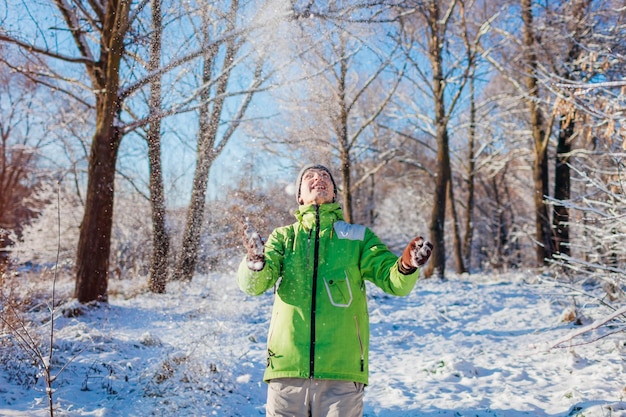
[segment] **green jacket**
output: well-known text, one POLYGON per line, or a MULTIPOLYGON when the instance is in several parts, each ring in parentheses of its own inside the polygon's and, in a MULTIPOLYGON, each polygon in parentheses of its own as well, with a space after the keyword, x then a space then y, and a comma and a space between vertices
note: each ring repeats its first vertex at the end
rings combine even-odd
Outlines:
POLYGON ((265 244, 265 266, 260 272, 249 270, 244 257, 238 269, 238 282, 241 289, 251 295, 258 295, 277 285, 268 338, 267 363, 264 380, 286 377, 346 380, 368 384, 369 324, 365 280, 370 281, 387 293, 400 296, 409 294, 418 279, 419 271, 405 276, 398 269, 398 256, 392 253, 368 227, 345 223, 338 203, 330 204, 301 206, 296 213, 297 223, 274 229, 265 244))

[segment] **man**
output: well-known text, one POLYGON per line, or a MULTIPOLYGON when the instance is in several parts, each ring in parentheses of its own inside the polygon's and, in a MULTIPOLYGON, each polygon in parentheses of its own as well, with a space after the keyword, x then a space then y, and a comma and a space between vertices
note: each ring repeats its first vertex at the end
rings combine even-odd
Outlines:
POLYGON ((247 253, 239 267, 238 282, 241 289, 250 295, 258 295, 277 285, 268 338, 267 363, 264 380, 269 383, 266 410, 267 416, 328 417, 361 417, 363 412, 363 391, 368 379, 369 324, 365 280, 370 281, 387 293, 401 296, 409 294, 418 279, 419 269, 430 257, 433 245, 420 237, 413 239, 399 258, 390 251, 368 227, 346 223, 343 219, 341 207, 336 203, 337 189, 330 171, 322 165, 305 166, 297 178, 297 223, 275 229, 265 243, 251 225, 244 225, 244 243, 247 253))

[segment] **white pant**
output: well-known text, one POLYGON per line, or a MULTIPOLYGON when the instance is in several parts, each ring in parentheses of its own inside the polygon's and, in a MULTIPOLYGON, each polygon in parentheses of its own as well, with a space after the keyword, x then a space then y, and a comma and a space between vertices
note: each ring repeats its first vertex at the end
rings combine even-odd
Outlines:
POLYGON ((341 381, 293 378, 280 378, 269 381, 266 411, 266 417, 363 417, 363 406, 364 384, 347 381, 341 381))

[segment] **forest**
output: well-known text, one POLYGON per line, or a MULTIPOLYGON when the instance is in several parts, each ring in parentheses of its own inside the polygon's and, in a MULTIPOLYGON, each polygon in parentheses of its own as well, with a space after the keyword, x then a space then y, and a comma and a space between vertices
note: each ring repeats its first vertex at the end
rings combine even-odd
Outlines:
POLYGON ((269 298, 249 299, 236 289, 232 276, 243 255, 240 224, 244 218, 266 236, 276 227, 294 221, 296 173, 307 163, 321 163, 332 169, 346 221, 369 226, 396 253, 415 235, 425 235, 435 246, 417 289, 405 302, 374 293, 370 297, 376 361, 366 400, 366 416, 519 416, 625 415, 623 382, 626 320, 626 7, 622 0, 220 0, 216 1, 124 0, 0 0, 0 415, 50 415, 203 415, 248 416, 262 413, 263 334, 269 298))
POLYGON ((569 279, 573 276, 598 279, 610 294, 620 294, 626 282, 624 159, 626 152, 626 9, 621 1, 578 0, 572 1, 493 0, 249 1, 181 2, 164 0, 40 1, 3 0, 0 6, 0 261, 4 279, 52 269, 75 277, 74 297, 81 303, 107 300, 109 279, 144 279, 150 292, 164 293, 168 282, 190 280, 194 273, 229 268, 240 256, 240 219, 248 216, 264 234, 291 220, 296 204, 292 189, 297 170, 306 162, 324 163, 334 170, 346 219, 373 227, 395 251, 416 232, 428 236, 436 248, 423 276, 445 278, 450 271, 460 274, 535 268, 569 279))

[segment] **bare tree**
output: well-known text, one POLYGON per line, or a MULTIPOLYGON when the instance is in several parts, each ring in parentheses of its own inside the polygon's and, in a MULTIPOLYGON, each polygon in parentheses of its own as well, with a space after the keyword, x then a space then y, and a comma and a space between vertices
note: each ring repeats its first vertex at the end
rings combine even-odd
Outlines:
POLYGON ((579 138, 582 144, 566 153, 568 169, 575 175, 576 180, 573 184, 584 184, 584 186, 571 186, 571 193, 566 197, 556 194, 550 201, 557 208, 561 207, 583 221, 567 223, 581 239, 571 239, 569 251, 562 251, 554 257, 558 260, 574 260, 575 264, 598 264, 598 270, 614 267, 622 268, 623 258, 618 242, 623 229, 621 209, 624 192, 624 135, 625 129, 620 108, 623 101, 620 94, 626 86, 623 80, 623 72, 626 67, 626 49, 618 33, 623 33, 626 23, 624 16, 613 13, 620 5, 611 2, 603 3, 603 8, 593 10, 593 14, 584 12, 590 3, 578 2, 571 13, 572 20, 564 20, 561 24, 569 29, 570 41, 568 58, 549 74, 554 83, 545 83, 558 98, 558 111, 560 115, 559 144, 569 134, 579 138), (600 22, 593 25, 593 30, 588 28, 594 22, 600 22))
POLYGON ((296 55, 301 57, 300 67, 304 75, 298 83, 298 93, 290 95, 286 105, 294 112, 295 126, 289 132, 279 134, 281 142, 293 147, 301 147, 309 152, 298 152, 296 158, 300 161, 313 159, 317 162, 337 164, 340 175, 339 183, 344 218, 349 222, 355 222, 355 195, 364 184, 393 158, 395 151, 390 145, 389 138, 376 137, 376 124, 383 116, 403 77, 402 62, 397 66, 398 44, 394 39, 377 39, 377 28, 395 29, 390 22, 380 18, 386 9, 377 5, 365 6, 356 2, 347 2, 342 4, 324 5, 311 3, 304 9, 299 8, 294 12, 297 17, 309 16, 310 18, 296 20, 294 34, 296 55), (307 120, 303 121, 301 114, 307 114, 307 120))
MULTIPOLYGON (((620 6, 616 3, 606 1, 599 8, 593 0, 581 0, 545 9, 545 32, 553 38, 562 40, 543 45, 545 64, 540 68, 545 79, 550 80, 558 79, 557 83, 549 81, 545 82, 546 87, 555 98, 555 114, 557 121, 555 167, 554 199, 552 224, 555 255, 570 255, 569 212, 566 204, 558 203, 571 199, 570 166, 576 147, 585 147, 584 132, 585 128, 579 127, 597 118, 577 105, 573 85, 587 83, 596 78, 611 79, 623 65, 624 60, 609 58, 606 51, 619 57, 620 51, 623 47, 613 33, 619 33, 619 27, 624 25, 624 19, 613 13, 620 6), (612 64, 598 65, 599 61, 612 64), (595 63, 589 60, 593 55, 595 63)), ((597 96, 597 88, 588 96, 597 96)), ((608 102, 612 94, 607 94, 608 102)), ((600 124, 608 121, 600 119, 600 124)))
POLYGON ((524 80, 526 88, 526 93, 525 97, 528 107, 530 131, 534 146, 534 155, 533 178, 535 190, 534 195, 536 223, 535 237, 537 242, 536 253, 536 260, 538 265, 544 264, 554 252, 549 211, 544 199, 549 193, 548 149, 550 132, 546 127, 546 121, 540 104, 540 96, 538 74, 538 60, 536 50, 536 30, 531 2, 530 0, 521 0, 521 12, 523 24, 523 31, 524 60, 526 67, 524 80))
MULTIPOLYGON (((149 124, 147 132, 148 153, 150 170, 149 174, 151 207, 153 232, 152 251, 149 285, 151 291, 164 294, 166 285, 170 243, 166 225, 166 213, 161 156, 161 119, 159 115, 162 110, 161 76, 154 78, 150 85, 149 112, 149 124)), ((161 66, 162 34, 163 34, 161 0, 151 0, 152 24, 153 35, 151 41, 148 71, 152 73, 158 70, 161 66)))
POLYGON ((75 56, 67 49, 59 50, 43 36, 40 43, 25 40, 2 29, 0 33, 0 41, 16 45, 24 51, 26 56, 40 67, 44 57, 67 65, 82 66, 85 72, 74 78, 51 65, 44 71, 31 71, 3 60, 12 69, 23 72, 36 82, 49 86, 90 107, 95 113, 95 129, 90 149, 84 217, 81 227, 77 259, 76 297, 79 301, 106 300, 107 292, 116 166, 120 144, 124 135, 164 117, 192 110, 197 107, 198 92, 186 90, 184 98, 155 114, 145 115, 133 112, 130 98, 157 78, 193 61, 210 49, 237 35, 236 33, 225 33, 213 40, 213 45, 191 43, 181 56, 175 56, 157 70, 147 74, 140 71, 145 68, 140 56, 145 53, 144 41, 148 35, 140 21, 149 2, 145 0, 136 3, 126 0, 110 0, 85 4, 77 0, 69 2, 55 2, 56 10, 40 10, 30 14, 35 31, 40 34, 38 16, 45 16, 47 11, 59 13, 57 27, 65 26, 76 48, 75 56), (128 47, 134 48, 131 54, 128 47))
POLYGON ((582 81, 586 78, 605 77, 599 66, 583 69, 586 56, 597 56, 597 45, 605 44, 609 50, 617 45, 606 39, 613 39, 614 23, 620 19, 613 13, 618 7, 610 2, 577 1, 573 2, 559 2, 540 8, 529 1, 520 1, 522 22, 520 34, 509 28, 493 31, 501 36, 501 44, 490 43, 485 55, 523 98, 526 105, 526 115, 519 121, 527 127, 533 153, 533 170, 535 225, 536 263, 542 267, 556 252, 569 251, 569 215, 565 207, 557 204, 552 212, 544 199, 550 197, 549 174, 550 142, 556 142, 554 192, 560 199, 570 199, 569 158, 574 149, 574 140, 580 137, 584 128, 576 125, 578 118, 575 108, 563 104, 575 102, 570 90, 557 88, 554 79, 559 80, 561 86, 582 81))
MULTIPOLYGON (((425 270, 427 276, 435 274, 440 277, 445 277, 446 255, 445 233, 446 205, 453 209, 454 188, 452 178, 450 140, 449 131, 451 121, 459 103, 468 80, 477 51, 476 45, 484 34, 484 30, 469 31, 466 19, 466 3, 461 1, 451 0, 446 2, 433 1, 421 2, 404 2, 401 9, 406 11, 401 20, 406 48, 406 56, 411 65, 415 90, 423 92, 428 98, 431 108, 423 114, 413 115, 419 121, 423 130, 434 141, 436 152, 434 158, 436 165, 434 193, 430 227, 430 236, 435 246, 432 258, 425 270), (423 58, 429 63, 429 69, 424 68, 423 58)), ((458 271, 464 271, 460 230, 454 209, 453 214, 455 241, 455 256, 458 271)))
POLYGON ((469 95, 470 105, 467 162, 467 175, 466 179, 467 191, 467 198, 465 208, 466 213, 465 216, 466 221, 465 226, 465 231, 463 243, 463 253, 467 269, 471 269, 472 251, 472 245, 474 230, 475 188, 476 162, 476 108, 475 77, 476 75, 475 66, 472 66, 469 83, 469 95))
MULTIPOLYGON (((340 166, 344 216, 348 222, 354 222, 353 195, 358 187, 380 167, 393 156, 393 152, 384 153, 379 147, 377 153, 378 164, 370 169, 365 170, 365 175, 353 182, 356 171, 355 165, 359 160, 364 148, 368 147, 367 130, 384 110, 397 88, 402 75, 401 70, 396 76, 388 90, 383 94, 375 88, 375 81, 391 64, 389 58, 383 58, 377 68, 370 74, 363 74, 367 79, 361 84, 350 82, 350 78, 358 75, 350 76, 351 68, 355 60, 355 56, 359 46, 355 45, 349 46, 348 33, 344 32, 339 35, 336 45, 329 40, 330 47, 335 55, 327 58, 320 56, 320 61, 326 64, 328 77, 324 84, 328 87, 330 94, 327 106, 327 115, 331 131, 331 139, 321 139, 334 149, 338 157, 340 166), (359 107, 360 101, 369 99, 370 102, 359 107), (338 65, 332 65, 335 59, 338 65), (376 92, 381 95, 376 98, 376 92)), ((389 56, 395 55, 392 49, 389 56)))
POLYGON ((505 47, 498 48, 497 42, 485 47, 485 55, 496 69, 508 80, 524 101, 526 108, 525 122, 528 126, 532 152, 533 196, 535 219, 535 257, 537 265, 543 265, 550 257, 553 251, 550 214, 544 200, 545 196, 549 196, 549 179, 548 175, 549 151, 548 147, 551 131, 545 116, 539 71, 540 59, 538 52, 540 47, 537 43, 538 35, 538 29, 533 12, 531 2, 526 0, 520 1, 522 23, 521 34, 511 33, 504 34, 502 44, 508 49, 504 52, 505 47), (494 50, 500 51, 500 55, 494 59, 494 50), (517 47, 512 47, 509 42, 517 47))
MULTIPOLYGON (((603 2, 601 8, 595 8, 580 19, 575 19, 570 23, 577 29, 591 24, 594 30, 569 30, 574 46, 572 59, 566 60, 562 71, 552 71, 550 78, 558 80, 553 84, 546 84, 559 99, 559 114, 568 116, 561 119, 561 136, 564 122, 568 122, 566 133, 570 127, 579 140, 579 145, 569 151, 567 163, 573 179, 570 194, 567 198, 549 199, 555 208, 562 207, 568 214, 571 236, 569 250, 556 253, 552 262, 567 271, 570 282, 568 289, 579 299, 590 299, 604 307, 606 316, 554 342, 552 347, 561 347, 594 342, 609 335, 624 331, 624 306, 626 278, 626 256, 623 243, 626 227, 624 210, 626 190, 625 144, 626 129, 623 123, 623 92, 626 87, 623 76, 626 65, 626 47, 621 36, 626 28, 625 16, 614 11, 624 9, 621 3, 603 2), (598 283, 605 293, 603 297, 592 296, 587 289, 589 283, 598 283), (566 71, 579 70, 573 73, 566 71)), ((589 5, 586 1, 574 5, 583 8, 589 5)), ((575 309, 577 314, 583 314, 584 306, 575 309)))
POLYGON ((106 298, 113 204, 115 165, 122 133, 119 117, 123 100, 120 94, 120 64, 125 51, 125 38, 130 26, 131 2, 126 0, 112 0, 101 3, 92 3, 90 13, 80 5, 73 7, 69 3, 58 1, 56 5, 76 45, 78 56, 73 56, 25 41, 4 32, 0 33, 0 41, 9 42, 17 45, 30 53, 48 57, 68 63, 83 65, 91 82, 95 98, 96 127, 91 146, 85 207, 85 214, 81 227, 77 259, 76 297, 82 302, 106 298), (83 18, 92 23, 90 30, 99 31, 99 50, 94 51, 94 43, 90 42, 85 29, 81 23, 83 18))
POLYGON ((187 213, 184 233, 180 250, 177 257, 177 265, 173 276, 174 280, 191 280, 196 266, 206 199, 207 186, 210 168, 244 120, 245 115, 255 94, 259 92, 267 80, 271 79, 272 71, 264 72, 265 52, 260 50, 249 52, 244 47, 244 38, 230 37, 223 45, 223 51, 211 37, 214 30, 222 30, 228 33, 235 32, 235 24, 241 11, 239 1, 234 0, 227 11, 223 12, 218 10, 216 14, 224 14, 226 23, 220 22, 212 22, 209 14, 203 14, 201 30, 196 34, 201 37, 204 52, 202 58, 202 74, 201 78, 197 156, 192 188, 191 201, 187 213), (235 72, 243 67, 243 62, 251 56, 254 62, 253 69, 248 72, 250 81, 248 87, 241 91, 229 91, 229 86, 235 72), (225 106, 228 97, 238 98, 237 108, 231 115, 225 106))
MULTIPOLYGON (((3 98, 0 108, 0 274, 10 262, 8 249, 13 243, 10 235, 20 238, 24 226, 37 216, 44 202, 37 193, 46 177, 46 172, 37 170, 36 166, 44 143, 44 135, 31 133, 37 130, 41 122, 35 116, 37 85, 19 74, 12 73, 5 67, 0 67, 0 94, 3 98)), ((0 54, 8 52, 0 50, 0 54)))
MULTIPOLYGON (((571 255, 563 253, 557 254, 551 262, 568 272, 569 285, 560 280, 559 285, 567 285, 575 303, 577 299, 591 300, 600 305, 605 311, 605 317, 599 319, 594 323, 556 341, 552 347, 563 347, 566 342, 581 344, 590 343, 611 334, 625 331, 624 322, 624 306, 626 282, 626 253, 623 242, 626 231, 626 211, 626 170, 623 162, 626 155, 614 142, 601 145, 602 149, 591 152, 582 150, 573 151, 571 157, 575 162, 572 167, 576 193, 571 199, 557 202, 565 207, 576 222, 570 223, 570 230, 578 237, 571 242, 571 255), (605 291, 602 297, 590 295, 588 287, 595 284, 605 291), (583 341, 572 342, 575 337, 583 341)), ((575 308, 577 318, 584 313, 584 304, 575 308)))

